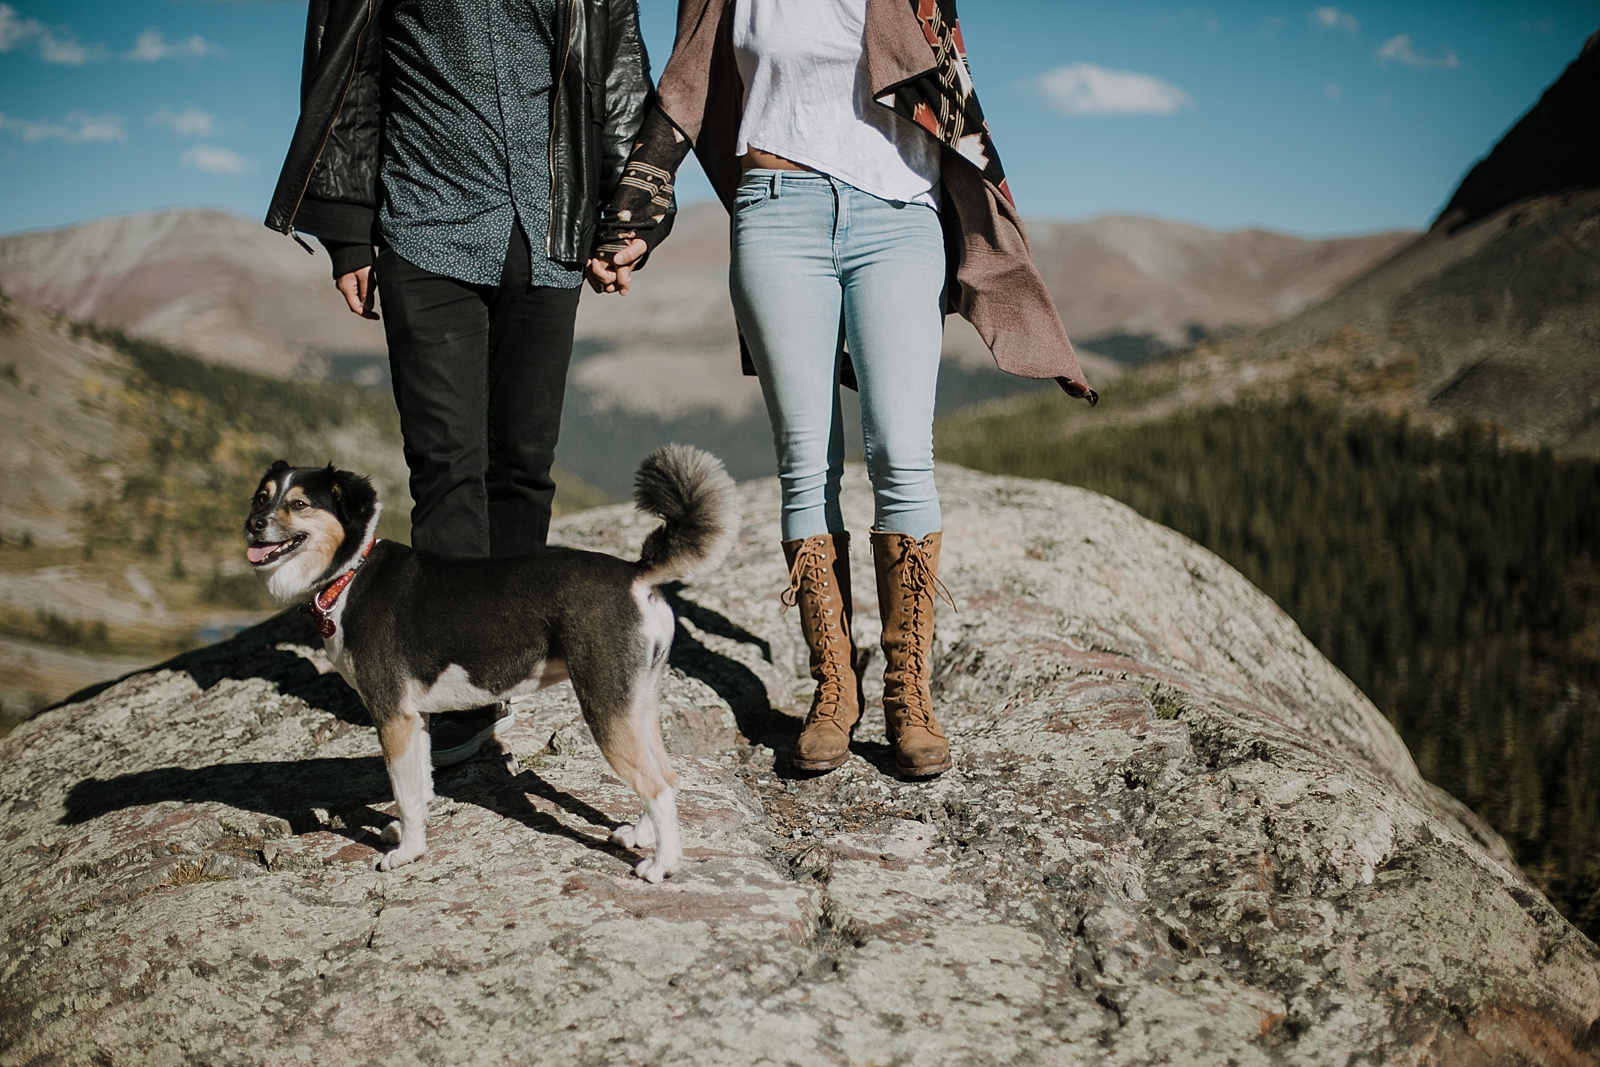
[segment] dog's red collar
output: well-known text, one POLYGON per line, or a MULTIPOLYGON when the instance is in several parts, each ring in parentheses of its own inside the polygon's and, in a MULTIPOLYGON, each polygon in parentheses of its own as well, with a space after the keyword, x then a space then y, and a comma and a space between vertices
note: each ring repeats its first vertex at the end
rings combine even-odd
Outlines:
POLYGON ((308 609, 323 639, 332 639, 338 628, 330 615, 342 594, 351 582, 379 539, 375 537, 368 541, 354 565, 340 575, 314 597, 308 609))

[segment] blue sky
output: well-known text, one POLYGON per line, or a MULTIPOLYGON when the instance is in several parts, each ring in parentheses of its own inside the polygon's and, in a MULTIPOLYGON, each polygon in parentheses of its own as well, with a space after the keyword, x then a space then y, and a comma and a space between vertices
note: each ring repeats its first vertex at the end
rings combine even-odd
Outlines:
MULTIPOLYGON (((963 26, 975 79, 1022 212, 1029 218, 1080 218, 1112 212, 1147 214, 1221 228, 1259 226, 1311 236, 1426 225, 1464 173, 1562 70, 1600 23, 1600 0, 1549 0, 1521 3, 1174 3, 1133 0, 963 0, 963 26)), ((305 0, 0 0, 0 232, 54 226, 108 214, 192 204, 219 206, 252 218, 263 215, 295 119, 305 0)), ((658 69, 670 49, 676 0, 641 0, 647 39, 658 69)), ((686 172, 679 186, 683 200, 708 198, 704 179, 686 172)))

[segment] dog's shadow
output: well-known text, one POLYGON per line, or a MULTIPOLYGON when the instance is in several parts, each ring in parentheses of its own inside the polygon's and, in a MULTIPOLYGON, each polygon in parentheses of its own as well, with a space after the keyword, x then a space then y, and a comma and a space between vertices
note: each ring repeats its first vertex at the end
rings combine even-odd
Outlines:
MULTIPOLYGON (((382 760, 376 756, 221 764, 195 769, 168 767, 79 782, 69 790, 62 824, 80 824, 117 810, 163 802, 213 802, 283 820, 295 836, 324 829, 381 850, 378 832, 393 818, 377 809, 393 798, 382 760)), ((289 646, 318 648, 321 639, 306 616, 290 609, 225 641, 185 653, 154 667, 80 690, 55 706, 87 701, 129 677, 155 670, 185 670, 203 692, 224 680, 265 679, 283 694, 346 723, 370 727, 370 719, 359 697, 336 672, 320 673, 312 661, 289 646)), ((632 862, 634 854, 611 843, 607 836, 619 823, 525 769, 509 779, 496 761, 482 760, 435 774, 437 795, 474 804, 535 829, 632 862), (588 833, 533 805, 530 795, 547 801, 595 828, 599 835, 588 833)), ((669 658, 672 666, 706 683, 729 703, 740 731, 748 738, 791 744, 799 724, 772 707, 761 679, 744 664, 706 647, 679 626, 669 658)), ((718 613, 684 598, 676 586, 664 589, 675 611, 705 632, 753 644, 770 661, 770 645, 718 613)))
POLYGON ((159 670, 185 671, 202 692, 224 680, 262 679, 272 684, 281 694, 301 700, 310 707, 351 724, 370 725, 370 719, 359 697, 336 672, 321 673, 308 657, 280 645, 320 648, 322 640, 308 617, 295 608, 272 617, 224 641, 180 654, 165 662, 81 689, 51 707, 59 707, 88 700, 129 678, 159 670))
MULTIPOLYGON (((390 786, 381 757, 351 757, 222 764, 193 769, 169 767, 77 782, 68 792, 61 824, 78 825, 119 810, 166 802, 213 803, 282 820, 296 837, 323 829, 383 852, 379 833, 394 818, 377 807, 390 801, 390 786)), ((436 795, 472 804, 546 834, 560 837, 632 863, 638 856, 610 842, 609 835, 621 823, 557 787, 528 769, 508 778, 501 763, 486 759, 435 774, 436 795), (589 833, 534 805, 528 796, 539 797, 593 828, 589 833)), ((225 826, 225 830, 254 843, 275 836, 270 828, 225 826)))
POLYGON ((691 634, 681 622, 688 621, 703 633, 751 645, 768 663, 772 662, 771 643, 728 619, 720 613, 686 598, 680 583, 669 583, 660 589, 679 620, 669 656, 670 666, 708 685, 730 707, 739 733, 746 739, 779 750, 792 749, 800 729, 800 722, 773 707, 764 681, 745 664, 711 649, 691 634))

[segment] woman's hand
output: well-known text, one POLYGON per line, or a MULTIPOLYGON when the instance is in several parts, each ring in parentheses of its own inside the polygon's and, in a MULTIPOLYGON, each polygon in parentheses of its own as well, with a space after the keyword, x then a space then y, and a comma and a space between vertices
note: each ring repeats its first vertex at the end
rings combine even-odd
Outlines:
POLYGON ((375 320, 380 317, 374 309, 376 290, 371 278, 372 268, 369 264, 337 278, 336 286, 346 300, 350 311, 367 319, 375 320))
POLYGON ((590 257, 583 273, 596 293, 615 293, 625 296, 629 291, 633 266, 646 253, 648 246, 643 239, 632 237, 622 250, 608 256, 590 257))

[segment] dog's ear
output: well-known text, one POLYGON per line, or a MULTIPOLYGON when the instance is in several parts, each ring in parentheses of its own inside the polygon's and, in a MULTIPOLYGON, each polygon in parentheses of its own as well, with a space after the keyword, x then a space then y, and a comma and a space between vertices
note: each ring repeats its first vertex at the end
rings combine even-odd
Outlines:
POLYGON ((365 525, 372 517, 377 501, 376 491, 368 479, 352 472, 334 469, 330 463, 330 495, 334 513, 343 526, 365 525))

